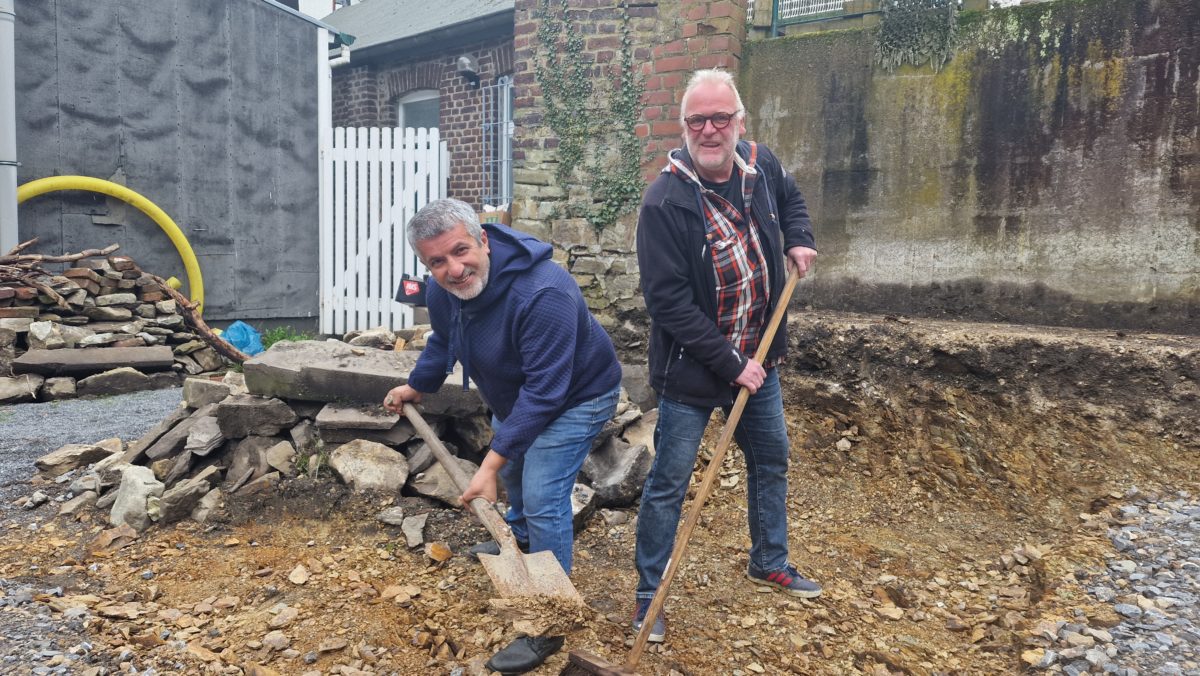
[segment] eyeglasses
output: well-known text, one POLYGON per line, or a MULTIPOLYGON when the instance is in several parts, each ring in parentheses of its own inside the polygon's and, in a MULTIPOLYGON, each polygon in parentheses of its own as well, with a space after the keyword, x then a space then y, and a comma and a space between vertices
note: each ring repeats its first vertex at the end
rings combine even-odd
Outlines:
POLYGON ((686 117, 683 121, 691 131, 697 132, 702 131, 708 122, 712 123, 714 129, 719 130, 725 129, 730 123, 741 112, 740 110, 733 113, 720 112, 707 116, 697 114, 686 117))

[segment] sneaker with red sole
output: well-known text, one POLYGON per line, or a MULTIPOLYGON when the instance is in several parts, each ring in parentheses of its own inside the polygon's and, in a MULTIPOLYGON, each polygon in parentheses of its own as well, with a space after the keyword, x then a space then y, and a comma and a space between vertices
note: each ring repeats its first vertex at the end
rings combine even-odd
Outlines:
POLYGON ((748 569, 747 574, 748 579, 757 585, 780 590, 788 594, 802 598, 817 598, 822 592, 822 588, 817 584, 801 576, 795 568, 789 563, 784 569, 768 572, 758 571, 752 566, 748 569))

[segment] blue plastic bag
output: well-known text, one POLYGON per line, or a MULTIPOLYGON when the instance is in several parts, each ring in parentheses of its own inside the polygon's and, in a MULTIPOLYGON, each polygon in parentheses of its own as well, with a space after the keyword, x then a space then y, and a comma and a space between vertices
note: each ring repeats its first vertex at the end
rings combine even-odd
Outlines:
POLYGON ((259 332, 251 326, 239 320, 232 323, 222 334, 222 338, 247 355, 252 356, 262 353, 264 349, 259 332))

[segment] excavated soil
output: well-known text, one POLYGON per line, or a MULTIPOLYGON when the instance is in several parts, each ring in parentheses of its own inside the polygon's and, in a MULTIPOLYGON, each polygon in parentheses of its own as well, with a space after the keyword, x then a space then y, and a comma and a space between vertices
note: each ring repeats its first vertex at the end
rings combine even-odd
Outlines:
MULTIPOLYGON (((825 595, 811 602, 759 591, 746 582, 745 466, 736 448, 727 457, 668 602, 668 643, 641 656, 642 674, 992 674, 1021 672, 1026 640, 1042 620, 1083 618, 1097 626, 1114 623, 1113 610, 1082 592, 1074 573, 1103 566, 1113 549, 1104 533, 1127 498, 1200 487, 1200 349, 1195 338, 851 316, 809 314, 792 321, 792 352, 783 372, 792 454, 788 513, 793 562, 825 587, 825 595)), ((106 524, 94 511, 78 522, 59 520, 35 532, 13 527, 0 534, 0 577, 58 586, 92 610, 85 632, 94 644, 93 664, 152 666, 161 673, 358 673, 352 669, 409 674, 481 673, 479 664, 514 636, 513 625, 493 602, 487 575, 465 552, 486 533, 461 513, 417 498, 361 497, 324 475, 287 482, 278 494, 230 500, 216 522, 153 529, 114 553, 94 552, 90 543, 106 524), (375 521, 380 508, 430 513, 424 539, 446 544, 455 555, 440 564, 422 549, 408 550, 398 529, 375 521), (289 646, 263 640, 295 610, 281 629, 289 646)), ((634 520, 594 518, 578 537, 573 581, 590 606, 563 650, 535 673, 556 674, 566 666, 566 650, 582 649, 619 664, 631 646, 634 520)), ((711 446, 722 428, 716 416, 707 434, 711 446)))

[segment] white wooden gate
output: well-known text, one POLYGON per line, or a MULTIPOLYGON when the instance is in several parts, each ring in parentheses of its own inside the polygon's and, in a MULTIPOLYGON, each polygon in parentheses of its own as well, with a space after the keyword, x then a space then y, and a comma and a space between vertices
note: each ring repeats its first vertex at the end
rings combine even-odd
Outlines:
POLYGON ((331 146, 323 150, 322 175, 322 218, 320 248, 320 332, 333 335, 380 326, 396 329, 413 325, 413 308, 393 301, 403 274, 420 275, 427 273, 406 241, 404 225, 421 206, 445 195, 445 169, 448 165, 445 143, 439 140, 437 129, 350 128, 334 127, 331 146))

